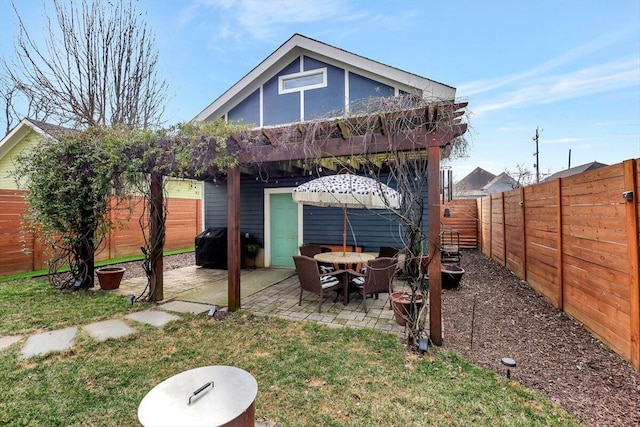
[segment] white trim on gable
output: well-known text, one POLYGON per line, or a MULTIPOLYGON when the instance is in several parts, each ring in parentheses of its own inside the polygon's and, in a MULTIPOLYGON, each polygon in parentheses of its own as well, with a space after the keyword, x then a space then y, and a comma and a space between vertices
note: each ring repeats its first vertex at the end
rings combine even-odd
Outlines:
POLYGON ((297 92, 301 92, 314 89, 327 87, 327 67, 305 71, 284 75, 278 76, 278 93, 283 94, 297 92), (287 82, 296 81, 296 80, 300 81, 310 77, 315 77, 320 76, 319 82, 314 82, 293 87, 285 87, 287 82))
POLYGON ((420 91, 424 97, 453 100, 455 96, 455 88, 366 58, 306 37, 299 34, 295 34, 252 70, 197 115, 193 120, 207 120, 232 108, 276 74, 280 69, 301 56, 305 55, 373 79, 408 92, 420 91))
POLYGON ((0 160, 15 147, 30 131, 34 131, 44 138, 53 138, 42 129, 29 120, 25 118, 8 133, 0 142, 0 160))
POLYGON ((263 110, 264 100, 263 85, 260 85, 259 92, 259 126, 262 127, 264 126, 264 108, 263 110))

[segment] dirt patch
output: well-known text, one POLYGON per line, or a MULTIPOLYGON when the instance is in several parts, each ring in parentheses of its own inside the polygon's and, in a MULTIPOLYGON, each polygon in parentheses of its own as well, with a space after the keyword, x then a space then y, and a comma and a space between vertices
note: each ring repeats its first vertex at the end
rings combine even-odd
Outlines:
MULTIPOLYGON (((163 270, 167 271, 179 268, 190 266, 195 264, 195 254, 192 252, 167 256, 163 257, 163 270)), ((134 261, 116 264, 126 268, 125 279, 136 278, 146 276, 142 266, 143 262, 141 259, 137 261, 134 261)), ((94 278, 96 285, 99 283, 96 275, 94 278)), ((110 266, 116 266, 115 264, 110 266)))

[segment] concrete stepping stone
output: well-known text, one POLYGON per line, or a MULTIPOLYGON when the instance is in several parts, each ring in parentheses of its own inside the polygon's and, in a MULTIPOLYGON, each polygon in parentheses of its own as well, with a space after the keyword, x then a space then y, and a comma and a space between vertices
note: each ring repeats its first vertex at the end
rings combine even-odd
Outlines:
POLYGON ((135 330, 122 320, 115 319, 92 323, 84 326, 83 329, 91 335, 91 336, 99 341, 105 341, 112 338, 117 338, 129 335, 135 332, 135 330))
POLYGON ((174 315, 163 311, 151 310, 145 310, 127 315, 126 318, 142 323, 148 324, 154 326, 159 327, 163 326, 169 322, 175 320, 179 319, 179 316, 174 315))
POLYGON ((157 307, 162 310, 175 312, 182 313, 186 313, 197 314, 209 311, 212 305, 181 301, 172 301, 157 307))
POLYGON ((39 355, 43 355, 52 352, 58 352, 70 349, 73 345, 78 329, 76 326, 63 329, 36 334, 29 337, 26 342, 21 351, 20 358, 24 359, 39 355))
POLYGON ((0 350, 1 350, 17 342, 23 338, 23 336, 21 335, 17 335, 13 336, 0 336, 0 350))

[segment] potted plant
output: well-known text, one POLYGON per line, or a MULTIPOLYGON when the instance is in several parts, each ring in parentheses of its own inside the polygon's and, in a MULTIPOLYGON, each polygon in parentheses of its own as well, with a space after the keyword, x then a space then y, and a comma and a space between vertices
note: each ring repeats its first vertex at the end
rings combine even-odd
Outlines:
POLYGON ((256 257, 258 253, 260 248, 259 244, 255 243, 249 243, 245 245, 246 255, 251 258, 255 258, 256 257))
POLYGON ((399 325, 404 326, 412 319, 416 318, 416 316, 422 308, 424 303, 424 299, 423 295, 418 293, 414 294, 412 292, 404 291, 399 292, 393 292, 390 294, 390 298, 395 320, 399 325))
POLYGON ((97 269, 96 272, 101 289, 106 290, 111 290, 119 288, 121 281, 126 270, 124 267, 117 267, 114 266, 110 267, 102 267, 97 269))
POLYGON ((452 289, 459 286, 460 282, 465 271, 462 267, 454 265, 446 264, 442 264, 441 269, 441 281, 443 289, 452 289))

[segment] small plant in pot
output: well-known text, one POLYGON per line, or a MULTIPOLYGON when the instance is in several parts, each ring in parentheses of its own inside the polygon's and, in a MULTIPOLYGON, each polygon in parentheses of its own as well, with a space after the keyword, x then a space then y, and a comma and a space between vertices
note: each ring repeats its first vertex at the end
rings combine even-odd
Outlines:
POLYGON ((259 244, 255 243, 247 243, 245 247, 246 252, 247 256, 254 258, 256 257, 258 253, 260 248, 259 244))

